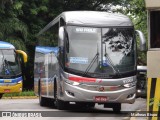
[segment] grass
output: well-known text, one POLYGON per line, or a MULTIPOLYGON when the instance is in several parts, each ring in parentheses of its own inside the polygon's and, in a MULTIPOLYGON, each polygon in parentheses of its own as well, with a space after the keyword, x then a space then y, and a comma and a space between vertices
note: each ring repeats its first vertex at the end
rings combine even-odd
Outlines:
POLYGON ((30 90, 27 91, 26 89, 25 91, 18 93, 7 93, 3 94, 3 97, 12 97, 25 96, 35 96, 35 95, 34 91, 28 91, 30 90))

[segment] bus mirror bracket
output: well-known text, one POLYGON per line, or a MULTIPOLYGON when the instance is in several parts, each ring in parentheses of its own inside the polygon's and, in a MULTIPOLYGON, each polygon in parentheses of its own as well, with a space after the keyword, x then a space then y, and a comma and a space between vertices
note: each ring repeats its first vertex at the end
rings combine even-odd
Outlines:
POLYGON ((20 54, 24 57, 23 58, 24 63, 26 63, 28 59, 28 56, 27 55, 24 51, 20 50, 16 50, 16 53, 20 54))
POLYGON ((146 51, 146 40, 143 33, 141 31, 137 30, 136 31, 136 35, 138 35, 140 39, 140 50, 142 51, 146 51))
POLYGON ((59 37, 58 35, 59 39, 59 43, 61 44, 59 44, 62 48, 64 45, 64 27, 63 26, 59 28, 59 35, 58 33, 59 37))

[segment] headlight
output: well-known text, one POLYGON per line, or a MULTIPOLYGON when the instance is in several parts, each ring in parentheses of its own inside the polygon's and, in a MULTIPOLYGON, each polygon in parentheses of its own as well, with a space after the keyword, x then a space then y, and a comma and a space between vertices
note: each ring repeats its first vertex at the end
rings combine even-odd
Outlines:
POLYGON ((82 83, 90 83, 88 82, 92 83, 90 82, 96 82, 96 79, 94 78, 81 77, 77 76, 69 76, 68 78, 64 78, 63 76, 63 81, 64 79, 66 83, 74 85, 78 85, 82 83))
POLYGON ((22 81, 18 81, 20 82, 16 82, 20 84, 21 82, 22 84, 22 81))
POLYGON ((81 84, 78 82, 72 81, 68 79, 64 79, 65 82, 72 85, 76 85, 74 86, 81 84))
POLYGON ((129 83, 123 85, 124 87, 129 88, 135 86, 136 86, 136 81, 129 83))

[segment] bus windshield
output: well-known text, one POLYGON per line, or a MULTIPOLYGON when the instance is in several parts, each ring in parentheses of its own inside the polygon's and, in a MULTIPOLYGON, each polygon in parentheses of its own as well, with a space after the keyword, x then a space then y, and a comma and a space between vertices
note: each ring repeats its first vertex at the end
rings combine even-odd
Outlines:
POLYGON ((8 50, 4 49, 2 50, 1 48, 0 51, 0 75, 1 77, 6 76, 13 76, 18 75, 22 72, 21 71, 18 59, 14 50, 12 49, 13 50, 6 49, 8 50))
POLYGON ((134 37, 134 31, 133 27, 125 28, 99 28, 87 27, 71 26, 67 26, 66 33, 65 51, 66 49, 65 56, 65 66, 66 70, 70 71, 75 72, 82 75, 92 77, 108 78, 116 76, 116 77, 119 76, 123 77, 127 75, 128 74, 135 73, 136 67, 136 56, 135 51, 136 53, 136 47, 134 37))

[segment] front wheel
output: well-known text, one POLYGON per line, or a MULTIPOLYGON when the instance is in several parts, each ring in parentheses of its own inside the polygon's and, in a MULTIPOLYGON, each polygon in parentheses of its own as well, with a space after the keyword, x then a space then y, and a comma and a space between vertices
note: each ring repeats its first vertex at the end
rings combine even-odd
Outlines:
POLYGON ((45 106, 46 104, 46 102, 45 98, 40 95, 39 96, 39 100, 40 106, 45 106))
POLYGON ((60 110, 64 110, 68 108, 67 107, 68 103, 58 99, 55 99, 55 107, 60 110))
POLYGON ((46 104, 46 100, 43 96, 42 98, 41 92, 42 94, 40 82, 39 84, 39 91, 38 89, 39 95, 39 100, 40 106, 45 106, 46 104))
POLYGON ((113 106, 113 111, 117 113, 119 113, 121 110, 121 103, 117 103, 119 104, 115 104, 114 108, 113 106))
POLYGON ((77 105, 83 109, 87 109, 94 108, 95 104, 96 103, 83 102, 76 102, 77 105))
POLYGON ((55 84, 54 91, 54 96, 55 100, 54 103, 56 108, 60 110, 68 109, 67 108, 67 107, 69 103, 61 100, 59 100, 57 94, 58 96, 57 88, 57 84, 55 84))

